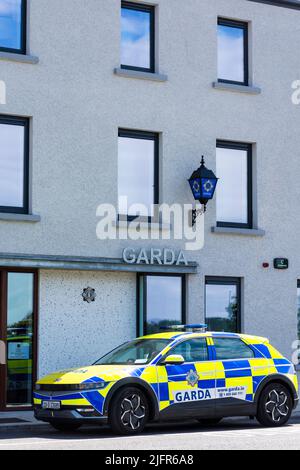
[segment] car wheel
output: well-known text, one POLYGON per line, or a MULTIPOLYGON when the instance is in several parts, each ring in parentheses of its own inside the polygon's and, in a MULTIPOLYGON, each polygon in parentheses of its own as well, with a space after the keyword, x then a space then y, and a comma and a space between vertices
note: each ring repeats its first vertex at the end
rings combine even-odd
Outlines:
POLYGON ((81 426, 81 424, 77 423, 66 423, 50 422, 49 424, 56 430, 63 432, 70 432, 78 430, 81 426))
POLYGON ((198 422, 203 426, 215 426, 219 424, 222 420, 222 418, 217 419, 217 418, 213 419, 198 419, 198 422))
POLYGON ((121 390, 114 395, 109 411, 109 423, 114 433, 125 435, 134 435, 142 432, 148 422, 149 414, 149 406, 145 395, 140 389, 133 387, 129 387, 121 390))
POLYGON ((259 400, 257 418, 261 425, 268 427, 277 427, 285 425, 289 420, 292 412, 293 402, 290 391, 283 385, 279 383, 272 383, 265 388, 262 392, 259 400))

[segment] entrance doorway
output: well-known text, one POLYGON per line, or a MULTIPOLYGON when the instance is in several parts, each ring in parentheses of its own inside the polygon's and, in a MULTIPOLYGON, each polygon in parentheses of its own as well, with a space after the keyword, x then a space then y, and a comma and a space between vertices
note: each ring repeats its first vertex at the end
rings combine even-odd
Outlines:
POLYGON ((0 408, 2 411, 20 408, 32 407, 32 392, 34 383, 36 379, 36 355, 37 309, 37 273, 33 271, 9 269, 0 268, 0 337, 2 348, 6 353, 5 363, 0 365, 0 408))

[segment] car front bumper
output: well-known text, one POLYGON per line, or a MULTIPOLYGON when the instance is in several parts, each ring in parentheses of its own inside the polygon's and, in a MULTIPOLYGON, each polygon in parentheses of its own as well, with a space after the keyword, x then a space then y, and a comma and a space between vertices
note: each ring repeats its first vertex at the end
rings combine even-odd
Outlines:
POLYGON ((52 422, 63 423, 68 423, 75 422, 81 424, 106 424, 108 420, 107 416, 103 416, 97 413, 96 411, 90 415, 83 414, 75 408, 64 408, 60 410, 46 410, 36 406, 34 410, 34 415, 37 420, 50 423, 52 422))

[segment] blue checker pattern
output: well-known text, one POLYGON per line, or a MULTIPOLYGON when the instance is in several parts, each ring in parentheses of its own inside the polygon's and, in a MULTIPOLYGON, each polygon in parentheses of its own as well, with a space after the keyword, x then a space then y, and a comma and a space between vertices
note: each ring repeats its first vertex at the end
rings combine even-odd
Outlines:
POLYGON ((160 401, 169 401, 169 392, 168 383, 159 383, 159 391, 160 401))
POLYGON ((90 404, 101 414, 103 414, 103 410, 105 398, 98 392, 96 391, 90 391, 92 392, 88 392, 82 393, 82 397, 89 401, 90 404))

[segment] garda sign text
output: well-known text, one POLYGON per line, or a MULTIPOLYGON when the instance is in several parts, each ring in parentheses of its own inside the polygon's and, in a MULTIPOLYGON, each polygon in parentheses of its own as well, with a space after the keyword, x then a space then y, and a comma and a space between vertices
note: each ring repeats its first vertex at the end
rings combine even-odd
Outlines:
POLYGON ((126 264, 135 264, 139 265, 143 264, 148 265, 158 265, 173 266, 171 265, 182 266, 180 265, 189 266, 185 256, 183 250, 178 253, 171 249, 163 249, 165 250, 151 248, 151 250, 142 249, 138 251, 132 248, 126 248, 123 252, 123 259, 126 264))
POLYGON ((234 399, 246 401, 247 387, 239 386, 235 387, 219 388, 205 389, 185 390, 181 391, 177 391, 173 393, 175 403, 180 403, 198 401, 217 399, 236 398, 234 399))

